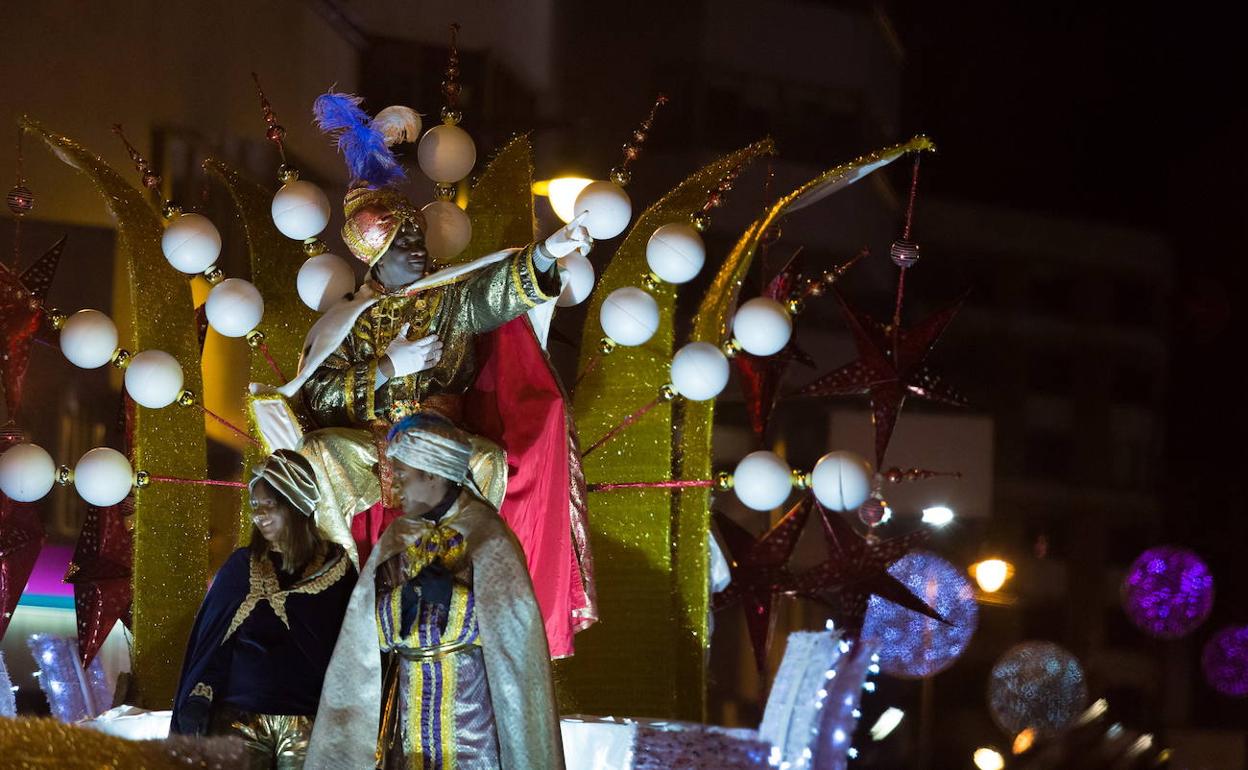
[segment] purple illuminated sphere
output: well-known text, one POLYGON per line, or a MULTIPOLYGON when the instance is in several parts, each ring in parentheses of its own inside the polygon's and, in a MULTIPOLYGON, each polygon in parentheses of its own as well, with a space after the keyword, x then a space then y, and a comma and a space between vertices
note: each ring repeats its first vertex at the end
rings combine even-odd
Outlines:
POLYGON ((1170 546, 1160 546, 1148 550, 1139 556, 1128 572, 1122 585, 1122 599, 1125 612, 1134 624, 1146 633, 1159 638, 1176 639, 1191 633, 1208 617, 1214 603, 1214 580, 1206 564, 1191 550, 1170 546))
POLYGON ((1205 677, 1210 686, 1220 693, 1232 697, 1248 697, 1248 626, 1231 626, 1218 631, 1205 645, 1202 656, 1202 666, 1205 677))
POLYGON ((913 551, 890 566, 887 572, 935 610, 946 622, 937 621, 875 595, 870 597, 861 637, 878 645, 881 669, 890 675, 903 678, 924 678, 940 672, 952 665, 965 650, 976 629, 978 611, 973 588, 962 571, 937 555, 923 551, 913 551))

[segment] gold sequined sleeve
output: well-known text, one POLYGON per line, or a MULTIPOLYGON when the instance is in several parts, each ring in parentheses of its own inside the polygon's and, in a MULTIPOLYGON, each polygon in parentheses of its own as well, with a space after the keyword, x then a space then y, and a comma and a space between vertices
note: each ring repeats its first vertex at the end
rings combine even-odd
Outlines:
POLYGON ((373 419, 375 410, 379 406, 376 402, 375 382, 378 360, 370 351, 360 350, 349 337, 313 374, 303 386, 302 390, 306 404, 320 427, 364 425, 373 419))
POLYGON ((560 285, 557 269, 552 265, 546 272, 539 272, 534 265, 533 256, 536 245, 530 245, 511 256, 483 269, 466 282, 460 310, 464 326, 473 333, 490 331, 523 314, 532 308, 554 298, 558 293, 560 285))

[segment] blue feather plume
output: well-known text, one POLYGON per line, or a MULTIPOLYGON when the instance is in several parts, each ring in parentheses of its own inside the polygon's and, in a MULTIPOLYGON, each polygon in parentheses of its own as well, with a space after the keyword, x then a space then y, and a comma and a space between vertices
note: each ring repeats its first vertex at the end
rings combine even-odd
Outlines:
POLYGON ((406 173, 387 144, 381 131, 374 127, 368 115, 360 106, 363 98, 350 94, 330 92, 320 96, 315 100, 313 108, 317 126, 323 132, 336 139, 338 148, 345 158, 354 181, 363 181, 374 188, 401 182, 406 179, 406 173))

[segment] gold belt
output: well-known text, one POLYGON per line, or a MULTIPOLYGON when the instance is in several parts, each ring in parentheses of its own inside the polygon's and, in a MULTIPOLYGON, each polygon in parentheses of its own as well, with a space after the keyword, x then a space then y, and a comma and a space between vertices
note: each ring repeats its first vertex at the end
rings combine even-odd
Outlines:
POLYGON ((430 648, 396 648, 396 652, 406 660, 431 660, 440 659, 472 647, 476 645, 475 641, 459 641, 430 648))

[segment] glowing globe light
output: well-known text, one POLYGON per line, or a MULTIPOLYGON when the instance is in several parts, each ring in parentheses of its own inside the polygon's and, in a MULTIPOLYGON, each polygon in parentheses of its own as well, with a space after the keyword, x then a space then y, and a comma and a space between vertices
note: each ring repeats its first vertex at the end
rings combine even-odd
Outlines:
POLYGON ((1028 728, 1034 729, 1039 736, 1051 735, 1068 727, 1085 708, 1087 700, 1086 680, 1078 660, 1070 652, 1051 642, 1032 641, 1015 646, 998 659, 991 672, 988 689, 988 702, 990 714, 998 727, 1010 735, 1014 735, 1028 728))
POLYGON ((924 678, 943 671, 955 662, 966 649, 977 627, 978 608, 973 587, 962 571, 949 562, 930 552, 913 551, 890 566, 888 572, 945 619, 943 623, 874 595, 870 598, 861 636, 878 645, 879 664, 884 673, 903 678, 924 678))
POLYGON ((1000 590, 1006 581, 1012 574, 1012 566, 1004 560, 996 558, 991 558, 979 562, 972 566, 972 573, 981 590, 987 593, 994 593, 1000 590))
POLYGON ((1205 679, 1212 688, 1223 695, 1238 698, 1248 696, 1248 626, 1233 626, 1222 629, 1213 635, 1205 645, 1202 655, 1202 667, 1205 679))
POLYGON ((1003 770, 1005 765, 1003 756, 995 750, 985 747, 981 747, 974 752, 973 757, 974 764, 978 770, 1003 770))
POLYGON ((535 195, 547 197, 554 212, 564 223, 570 222, 575 216, 575 201, 580 192, 594 180, 570 176, 534 182, 532 189, 535 195))
POLYGON ((935 527, 942 527, 947 525, 953 521, 955 517, 954 511, 946 506, 935 506, 923 509, 922 514, 922 522, 935 527))
POLYGON ((1206 564, 1191 550, 1170 546, 1162 546, 1147 550, 1134 561, 1122 584, 1122 599, 1124 610, 1132 622, 1147 634, 1164 639, 1176 639, 1187 635, 1197 628, 1210 614, 1214 601, 1214 580, 1206 564))

